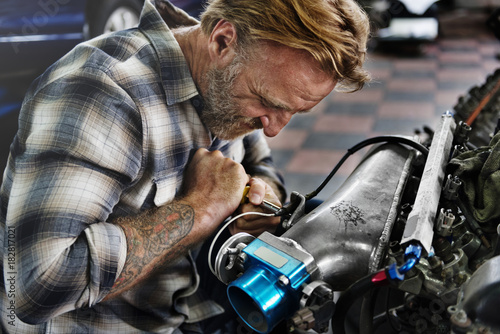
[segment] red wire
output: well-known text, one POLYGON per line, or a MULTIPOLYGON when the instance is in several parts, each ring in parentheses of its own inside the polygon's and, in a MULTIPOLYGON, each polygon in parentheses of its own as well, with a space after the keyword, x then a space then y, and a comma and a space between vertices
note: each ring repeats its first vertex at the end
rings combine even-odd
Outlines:
POLYGON ((373 275, 371 279, 371 281, 374 285, 379 286, 383 286, 388 284, 389 282, 385 270, 381 270, 373 275))
POLYGON ((500 87, 500 81, 498 81, 494 88, 487 94, 484 97, 480 102, 479 104, 472 113, 469 117, 466 122, 468 126, 472 125, 472 124, 482 110, 490 100, 491 98, 496 92, 500 87))

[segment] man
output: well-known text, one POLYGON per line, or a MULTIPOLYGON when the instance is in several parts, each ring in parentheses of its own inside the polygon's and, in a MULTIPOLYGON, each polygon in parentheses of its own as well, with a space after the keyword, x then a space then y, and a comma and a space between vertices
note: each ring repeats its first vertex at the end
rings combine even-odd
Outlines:
MULTIPOLYGON (((101 37, 79 45, 34 82, 25 98, 1 191, 1 223, 3 242, 3 289, 1 297, 2 329, 4 333, 137 332, 181 333, 199 330, 198 322, 224 311, 217 303, 202 298, 193 253, 205 239, 214 233, 224 219, 237 211, 256 211, 264 198, 278 204, 284 200, 283 184, 270 159, 270 153, 263 135, 276 136, 295 113, 309 111, 338 85, 359 89, 369 77, 362 68, 368 31, 366 17, 352 0, 256 1, 213 0, 203 15, 200 24, 166 2, 146 2, 138 28, 101 37), (250 185, 249 203, 239 206, 245 185, 250 185)), ((251 217, 234 222, 230 233, 246 231, 256 235, 275 228, 280 220, 251 217)))

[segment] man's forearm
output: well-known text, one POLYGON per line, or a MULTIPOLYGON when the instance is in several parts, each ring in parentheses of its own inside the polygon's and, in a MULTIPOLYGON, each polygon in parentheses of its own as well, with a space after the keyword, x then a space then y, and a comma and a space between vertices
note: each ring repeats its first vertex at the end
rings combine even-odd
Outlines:
POLYGON ((148 277, 160 268, 166 267, 168 263, 185 254, 197 238, 186 238, 193 230, 195 219, 195 211, 192 206, 185 202, 174 202, 158 208, 154 209, 135 217, 120 218, 116 223, 122 227, 127 239, 127 258, 123 269, 107 297, 104 299, 110 299, 129 289, 148 277))

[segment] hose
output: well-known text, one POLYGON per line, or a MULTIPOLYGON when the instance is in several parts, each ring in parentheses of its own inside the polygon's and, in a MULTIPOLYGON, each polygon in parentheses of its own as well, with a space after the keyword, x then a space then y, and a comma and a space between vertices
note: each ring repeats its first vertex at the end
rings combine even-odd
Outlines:
POLYGON ((369 138, 359 143, 348 149, 346 153, 336 165, 330 173, 320 185, 317 189, 310 193, 305 196, 306 201, 311 199, 315 197, 328 183, 340 168, 347 159, 353 154, 363 148, 369 145, 386 142, 387 143, 394 143, 403 144, 411 147, 419 151, 426 157, 427 157, 429 151, 426 147, 419 143, 413 140, 400 136, 376 136, 378 137, 369 138))

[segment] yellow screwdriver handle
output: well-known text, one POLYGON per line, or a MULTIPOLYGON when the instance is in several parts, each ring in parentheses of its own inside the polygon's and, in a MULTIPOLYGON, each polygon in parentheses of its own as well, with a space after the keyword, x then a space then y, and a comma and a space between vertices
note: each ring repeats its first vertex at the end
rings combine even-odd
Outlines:
POLYGON ((247 196, 250 189, 250 186, 246 186, 244 189, 242 198, 240 203, 243 204, 247 203, 248 202, 248 198, 247 196))

